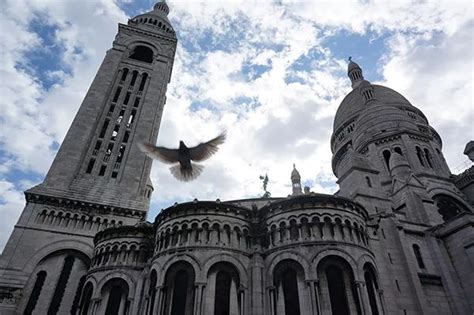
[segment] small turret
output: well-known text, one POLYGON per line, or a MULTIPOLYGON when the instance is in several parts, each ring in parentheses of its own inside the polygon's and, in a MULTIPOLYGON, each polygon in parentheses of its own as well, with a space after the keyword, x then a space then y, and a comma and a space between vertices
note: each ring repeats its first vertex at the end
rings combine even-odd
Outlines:
POLYGON ((302 188, 301 185, 301 177, 298 171, 295 166, 295 164, 293 164, 293 170, 291 174, 292 188, 292 195, 299 195, 303 194, 302 188))
POLYGON ((354 88, 355 90, 364 79, 362 71, 358 64, 352 61, 352 57, 349 57, 348 72, 348 76, 351 80, 353 90, 354 88))

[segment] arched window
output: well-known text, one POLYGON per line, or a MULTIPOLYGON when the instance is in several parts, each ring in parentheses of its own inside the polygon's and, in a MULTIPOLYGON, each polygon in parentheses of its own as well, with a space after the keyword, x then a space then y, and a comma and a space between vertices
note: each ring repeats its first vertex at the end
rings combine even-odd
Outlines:
POLYGON ((166 292, 165 308, 164 314, 181 315, 192 314, 194 303, 194 289, 195 273, 193 268, 188 262, 181 261, 172 265, 168 270, 165 277, 166 292))
POLYGON ((333 314, 349 314, 349 310, 348 303, 346 295, 346 290, 343 275, 343 271, 338 267, 333 265, 329 265, 325 271, 327 280, 330 299, 331 308, 333 314))
POLYGON ((418 266, 420 269, 424 269, 425 267, 422 256, 421 257, 420 247, 416 244, 415 244, 411 247, 413 247, 414 254, 418 264, 418 266))
POLYGON ((105 315, 113 315, 126 314, 129 306, 128 301, 129 286, 123 279, 115 278, 108 281, 104 286, 102 293, 103 297, 108 295, 108 298, 106 306, 105 315))
POLYGON ((139 91, 143 91, 144 87, 145 87, 146 81, 148 77, 148 74, 146 73, 145 72, 142 76, 141 82, 139 87, 139 91))
POLYGON ((86 276, 85 275, 81 277, 77 288, 76 293, 74 297, 73 303, 71 307, 71 314, 76 314, 79 306, 79 302, 81 294, 83 290, 83 288, 85 281, 86 276))
POLYGON ((391 155, 391 152, 388 150, 384 150, 383 152, 383 156, 388 170, 390 170, 389 163, 391 155))
POLYGON ((28 315, 32 314, 34 310, 38 300, 43 286, 47 275, 46 271, 41 271, 37 273, 35 283, 31 294, 24 312, 24 315, 28 315))
POLYGON ((148 63, 152 63, 153 59, 153 52, 150 48, 145 46, 140 45, 135 47, 129 58, 141 61, 148 63))
POLYGON ((431 155, 427 148, 425 148, 424 151, 426 160, 430 168, 433 168, 433 165, 431 155))
POLYGON ((230 302, 231 278, 230 274, 225 271, 218 271, 216 278, 216 287, 214 305, 214 315, 225 315, 229 314, 230 302))
POLYGON ((211 267, 207 276, 210 287, 212 292, 215 292, 214 300, 205 305, 205 309, 211 314, 217 315, 240 314, 239 305, 239 297, 237 289, 240 285, 238 272, 234 265, 226 262, 218 262, 211 267), (211 308, 215 311, 210 312, 211 308), (211 286, 215 285, 214 288, 211 286))
POLYGON ((126 78, 129 71, 129 70, 128 68, 124 68, 122 72, 121 81, 124 81, 126 78))
POLYGON ((444 221, 449 220, 456 216, 460 213, 464 212, 468 212, 467 208, 455 199, 447 195, 442 194, 432 197, 435 201, 438 208, 438 211, 441 215, 444 221))
POLYGON ((299 294, 298 281, 304 281, 304 274, 303 269, 300 264, 293 260, 287 259, 278 263, 274 271, 274 284, 276 288, 276 295, 275 297, 277 309, 285 308, 285 315, 299 315, 301 307, 300 305, 299 294))
POLYGON ((135 83, 138 76, 138 70, 137 72, 136 70, 132 72, 132 77, 130 82, 130 86, 134 86, 135 83))
POLYGON ((364 268, 364 277, 366 285, 367 293, 369 298, 369 302, 372 314, 373 315, 377 315, 379 314, 377 302, 377 297, 376 293, 378 290, 378 285, 376 280, 375 273, 370 265, 367 264, 364 268))
POLYGON ((150 301, 149 303, 148 314, 152 315, 153 314, 154 304, 155 306, 156 289, 157 275, 155 270, 154 269, 151 273, 150 279, 149 296, 150 301))
POLYGON ((84 289, 81 302, 80 309, 80 314, 83 315, 87 315, 89 309, 93 291, 93 287, 91 283, 87 283, 84 289))
POLYGON ((74 262, 74 257, 68 255, 65 259, 64 264, 57 283, 48 311, 48 315, 53 315, 58 313, 67 283, 69 279, 72 269, 74 262))
POLYGON ((321 282, 322 304, 331 309, 333 314, 362 314, 360 303, 355 285, 354 276, 352 269, 348 262, 340 257, 331 255, 326 257, 319 262, 317 269, 318 276, 321 282))
POLYGON ((425 166, 423 159, 423 153, 421 149, 417 146, 416 145, 416 150, 417 156, 421 165, 424 166, 425 166))

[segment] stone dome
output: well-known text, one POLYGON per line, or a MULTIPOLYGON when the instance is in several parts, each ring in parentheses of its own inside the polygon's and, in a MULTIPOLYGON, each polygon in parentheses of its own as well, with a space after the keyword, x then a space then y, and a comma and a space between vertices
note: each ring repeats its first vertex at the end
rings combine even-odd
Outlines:
MULTIPOLYGON (((358 115, 364 108, 365 101, 361 95, 360 95, 358 90, 352 90, 343 100, 340 105, 336 113, 334 121, 333 130, 335 132, 347 122, 357 117, 358 115)), ((399 93, 391 89, 384 86, 372 84, 374 91, 374 98, 380 102, 388 105, 395 104, 401 104, 409 106, 414 108, 408 100, 399 93)))
POLYGON ((395 106, 377 101, 374 103, 370 104, 360 112, 356 120, 352 137, 352 143, 355 149, 358 150, 362 148, 365 144, 379 137, 385 137, 391 133, 398 134, 402 130, 409 130, 419 132, 419 129, 417 123, 407 115, 405 111, 396 106, 395 106))

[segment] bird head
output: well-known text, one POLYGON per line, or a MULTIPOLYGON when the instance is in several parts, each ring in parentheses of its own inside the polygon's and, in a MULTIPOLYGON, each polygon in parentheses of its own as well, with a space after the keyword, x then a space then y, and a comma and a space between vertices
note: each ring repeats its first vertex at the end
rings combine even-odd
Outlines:
POLYGON ((187 146, 183 143, 185 142, 181 141, 179 143, 179 148, 187 148, 187 146))

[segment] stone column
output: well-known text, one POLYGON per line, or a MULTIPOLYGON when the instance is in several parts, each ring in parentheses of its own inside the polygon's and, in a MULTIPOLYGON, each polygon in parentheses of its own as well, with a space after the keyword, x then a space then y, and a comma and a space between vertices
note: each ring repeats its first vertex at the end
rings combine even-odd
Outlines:
POLYGON ((239 298, 240 296, 239 304, 240 302, 239 313, 240 315, 244 315, 248 312, 246 311, 245 296, 245 291, 243 287, 239 288, 239 298))
POLYGON ((355 281, 355 283, 357 290, 357 298, 358 298, 361 309, 362 314, 371 314, 367 311, 370 310, 370 304, 368 299, 367 290, 363 290, 365 289, 365 282, 361 281, 355 281))
POLYGON ((195 283, 195 293, 194 306, 194 310, 193 314, 195 315, 199 315, 204 314, 202 311, 202 298, 205 286, 205 283, 195 283))
POLYGON ((269 311, 269 315, 276 315, 275 312, 275 287, 270 287, 268 288, 269 298, 269 308, 268 306, 269 311))
POLYGON ((239 315, 239 311, 238 296, 236 284, 234 279, 231 280, 230 291, 229 310, 229 315, 239 315))
POLYGON ((216 285, 216 273, 212 273, 208 278, 207 285, 205 291, 204 302, 204 308, 203 315, 212 314, 214 314, 215 293, 216 285))
POLYGON ((281 315, 285 314, 285 306, 283 290, 281 282, 277 288, 277 300, 275 314, 278 315, 282 314, 281 315))
POLYGON ((384 300, 383 291, 382 289, 377 289, 378 297, 379 297, 377 302, 380 307, 380 314, 385 314, 385 309, 386 309, 384 300))
POLYGON ((155 288, 156 293, 155 294, 155 302, 153 307, 152 314, 160 314, 159 310, 161 310, 162 296, 162 290, 163 286, 159 286, 155 288))

